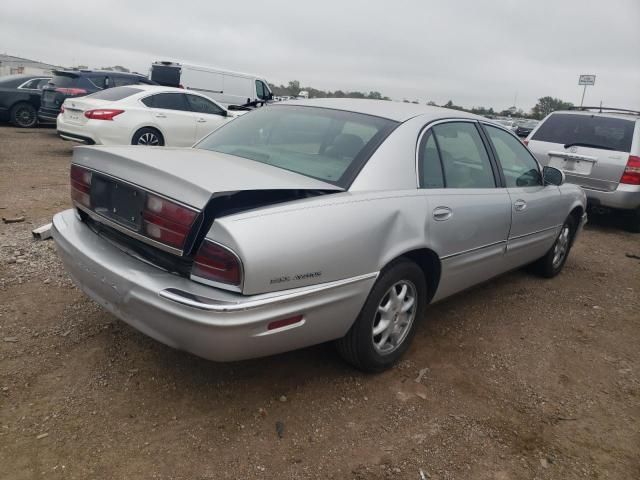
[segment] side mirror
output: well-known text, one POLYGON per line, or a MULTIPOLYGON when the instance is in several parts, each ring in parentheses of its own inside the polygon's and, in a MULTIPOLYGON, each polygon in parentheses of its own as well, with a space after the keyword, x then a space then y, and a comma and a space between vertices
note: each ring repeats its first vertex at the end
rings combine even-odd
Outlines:
POLYGON ((548 166, 543 166, 543 180, 545 185, 549 184, 558 186, 562 185, 565 181, 565 176, 564 172, 554 167, 548 166))

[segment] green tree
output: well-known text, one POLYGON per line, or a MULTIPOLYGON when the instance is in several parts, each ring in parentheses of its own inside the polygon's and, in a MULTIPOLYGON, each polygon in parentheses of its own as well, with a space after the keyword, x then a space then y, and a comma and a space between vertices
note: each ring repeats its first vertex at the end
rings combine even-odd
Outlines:
POLYGON ((548 96, 544 96, 546 97, 539 98, 538 102, 532 109, 531 113, 533 117, 537 119, 541 119, 550 113, 557 110, 565 110, 570 108, 573 104, 569 102, 565 102, 559 99, 548 96))
POLYGON ((288 82, 287 90, 289 95, 294 97, 298 95, 301 90, 300 83, 298 80, 293 80, 288 82))

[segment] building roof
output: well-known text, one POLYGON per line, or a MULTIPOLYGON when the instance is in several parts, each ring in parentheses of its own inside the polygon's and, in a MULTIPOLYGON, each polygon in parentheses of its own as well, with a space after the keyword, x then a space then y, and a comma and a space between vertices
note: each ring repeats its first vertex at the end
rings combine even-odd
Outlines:
POLYGON ((0 53, 0 65, 10 65, 14 64, 19 65, 28 65, 34 67, 38 67, 46 69, 53 69, 57 68, 56 66, 44 63, 39 61, 27 59, 23 58, 0 53))
POLYGON ((445 118, 450 117, 480 119, 486 120, 486 118, 482 117, 462 111, 432 106, 393 101, 346 98, 327 98, 323 99, 298 100, 279 102, 274 105, 290 105, 309 106, 334 109, 366 114, 386 118, 396 121, 403 122, 417 116, 426 116, 436 118, 445 118))

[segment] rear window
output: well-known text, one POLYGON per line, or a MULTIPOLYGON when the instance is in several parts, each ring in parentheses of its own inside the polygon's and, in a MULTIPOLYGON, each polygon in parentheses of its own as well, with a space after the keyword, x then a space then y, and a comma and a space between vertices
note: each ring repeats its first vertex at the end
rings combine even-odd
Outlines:
POLYGON ((73 87, 77 86, 78 77, 74 75, 65 75, 55 74, 53 78, 49 82, 49 84, 58 87, 64 88, 73 87))
POLYGON ((362 114, 315 107, 281 106, 271 106, 253 111, 237 118, 215 131, 198 144, 198 148, 234 155, 295 172, 346 188, 354 178, 377 146, 398 124, 390 120, 362 114))
POLYGON ((129 87, 114 87, 114 88, 103 90, 90 95, 87 98, 97 99, 111 101, 118 101, 133 95, 142 91, 141 89, 129 87))
POLYGON ((624 152, 630 152, 635 122, 631 120, 591 115, 581 115, 565 113, 551 115, 540 127, 530 140, 535 140, 561 144, 569 146, 573 144, 591 147, 624 152))

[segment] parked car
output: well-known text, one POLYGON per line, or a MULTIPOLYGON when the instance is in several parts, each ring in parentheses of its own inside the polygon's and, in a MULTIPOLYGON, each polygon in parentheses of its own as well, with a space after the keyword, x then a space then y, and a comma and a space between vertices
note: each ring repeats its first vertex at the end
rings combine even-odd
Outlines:
POLYGON ((553 112, 543 120, 528 138, 528 145, 541 164, 555 166, 566 173, 567 181, 581 186, 585 191, 590 205, 602 212, 611 211, 621 212, 627 216, 629 229, 634 232, 640 232, 640 112, 626 110, 597 107, 583 107, 581 111, 577 110, 553 112))
POLYGON ((89 144, 110 145, 190 146, 235 116, 234 114, 207 97, 197 93, 169 87, 145 85, 133 85, 108 89, 80 98, 69 98, 64 101, 61 112, 57 119, 57 131, 61 138, 89 144))
POLYGON ((262 77, 257 75, 235 72, 218 68, 163 61, 152 63, 150 78, 160 85, 183 88, 201 93, 225 106, 234 105, 262 105, 274 98, 266 80, 262 77))
POLYGON ((0 121, 9 121, 16 126, 21 127, 28 128, 36 126, 37 122, 37 112, 40 106, 41 92, 42 86, 49 81, 50 77, 43 76, 23 75, 13 75, 0 78, 0 121))
POLYGON ((527 137, 531 132, 535 128, 539 122, 536 120, 523 120, 525 121, 517 122, 514 131, 518 137, 527 137))
POLYGON ((62 104, 68 98, 84 96, 104 89, 121 86, 137 84, 155 84, 140 74, 110 71, 88 70, 57 70, 48 84, 43 87, 41 107, 38 113, 38 119, 43 123, 55 123, 62 104))
POLYGON ((80 289, 115 315, 159 341, 209 359, 225 361, 270 355, 335 339, 344 358, 362 370, 376 371, 389 367, 405 352, 428 305, 504 272, 532 263, 546 278, 559 274, 585 218, 586 199, 580 187, 563 183, 563 174, 552 166, 542 169, 524 145, 510 132, 479 116, 441 108, 374 100, 326 99, 279 103, 244 114, 216 130, 191 149, 142 149, 134 147, 76 147, 71 165, 71 194, 74 207, 53 217, 53 235, 64 265, 80 289))

